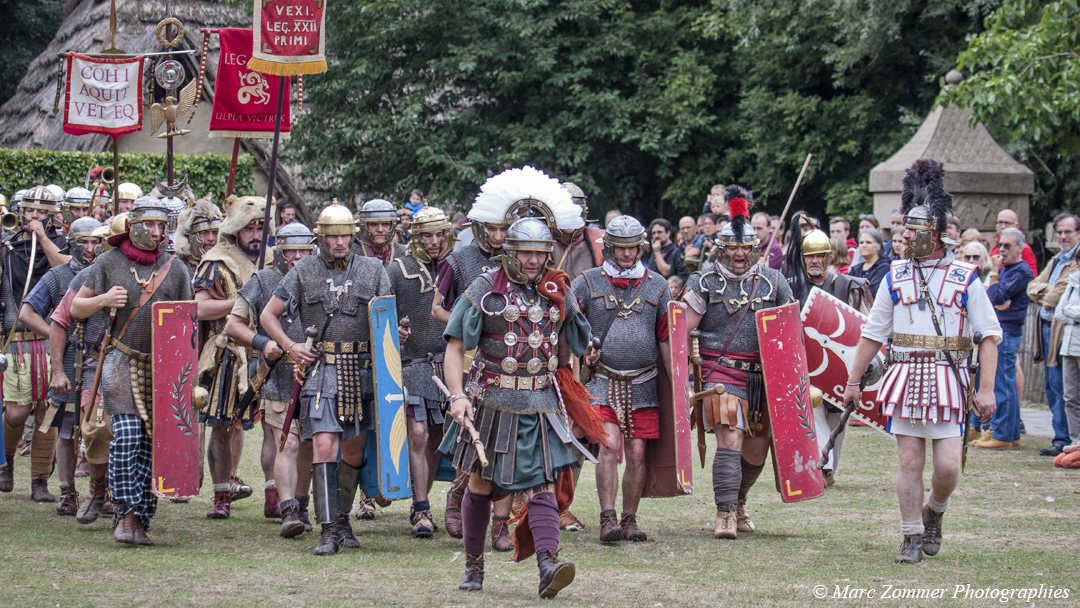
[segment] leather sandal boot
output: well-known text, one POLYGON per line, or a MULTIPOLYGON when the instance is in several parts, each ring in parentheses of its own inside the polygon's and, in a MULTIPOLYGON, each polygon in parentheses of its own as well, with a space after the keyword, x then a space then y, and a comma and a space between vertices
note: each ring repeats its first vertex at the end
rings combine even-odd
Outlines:
POLYGON ((0 492, 8 493, 13 491, 14 481, 14 462, 12 457, 6 457, 7 463, 0 467, 0 492))
POLYGON ((484 577, 484 556, 482 552, 481 554, 475 556, 466 554, 466 569, 462 579, 459 585, 459 590, 472 591, 481 591, 484 577))
POLYGON ((102 507, 104 503, 106 494, 106 479, 96 480, 91 478, 88 500, 84 501, 78 510, 75 516, 78 523, 83 524, 90 524, 97 520, 102 511, 102 507))
POLYGON ((714 537, 718 539, 737 539, 737 516, 735 511, 719 510, 717 512, 714 533, 714 537))
POLYGON ((600 540, 603 542, 617 542, 624 539, 624 532, 619 523, 617 513, 613 510, 600 512, 600 540))
POLYGON ((647 540, 647 535, 638 527, 636 519, 636 514, 628 514, 624 513, 619 524, 623 532, 623 536, 629 541, 638 542, 647 540))
POLYGON ((748 514, 745 508, 745 500, 739 500, 737 504, 736 514, 737 518, 737 531, 749 533, 755 531, 755 526, 748 514))
POLYGON ((79 509, 78 494, 74 485, 61 489, 61 498, 56 507, 57 514, 63 516, 74 516, 79 509))
POLYGON ((279 505, 280 499, 276 487, 274 488, 266 488, 264 491, 264 517, 274 519, 279 518, 282 516, 279 505))
POLYGON ((149 546, 153 546, 154 544, 148 537, 145 529, 141 522, 131 514, 131 523, 133 535, 133 543, 136 545, 149 546))
POLYGON ((572 583, 576 572, 572 562, 559 562, 556 554, 547 550, 543 550, 536 553, 540 575, 539 594, 540 598, 554 598, 559 591, 572 583))
POLYGON ((331 523, 321 525, 322 530, 319 542, 312 554, 319 556, 328 555, 335 555, 338 551, 338 546, 334 540, 335 532, 335 524, 331 523))
POLYGON ((284 503, 291 503, 282 507, 282 523, 280 535, 285 538, 292 538, 301 535, 306 531, 303 523, 300 518, 298 505, 293 501, 281 501, 284 503))
POLYGON ((492 515, 491 536, 493 547, 496 551, 505 552, 509 552, 514 550, 514 543, 508 532, 508 522, 510 518, 505 516, 496 516, 492 515))
POLYGON ((56 497, 48 491, 47 483, 48 479, 46 478, 37 478, 32 480, 31 485, 31 499, 35 502, 39 503, 52 502, 56 502, 56 497))
POLYGON ((116 525, 114 531, 114 538, 116 542, 126 544, 133 544, 133 525, 134 517, 131 512, 126 515, 116 515, 116 525))
POLYGON ((940 513, 931 509, 928 505, 924 505, 922 513, 924 528, 924 532, 922 536, 922 552, 927 556, 934 556, 939 552, 942 539, 942 528, 941 524, 944 513, 940 513))
POLYGON ((459 485, 455 482, 447 496, 446 507, 444 518, 445 526, 448 534, 453 538, 459 539, 463 538, 463 532, 461 512, 461 503, 463 499, 465 488, 464 484, 459 485))
POLYGON ((360 548, 360 544, 358 540, 355 536, 351 527, 348 514, 340 514, 334 525, 334 540, 336 545, 342 548, 356 549, 360 548))
POLYGON ((106 485, 105 497, 101 507, 101 514, 106 515, 115 515, 115 506, 113 502, 111 497, 111 493, 107 488, 107 482, 103 481, 106 485))
POLYGON ((923 554, 922 547, 922 535, 905 535, 904 539, 901 545, 899 553, 895 559, 895 563, 918 563, 921 559, 923 554))
POLYGON ((297 497, 298 503, 298 513, 300 520, 304 526, 304 532, 309 532, 313 531, 313 525, 311 522, 308 508, 310 500, 310 495, 305 495, 297 497))
POLYGON ((206 517, 209 519, 226 519, 230 516, 231 506, 231 495, 229 490, 219 491, 214 493, 214 506, 207 512, 206 517))

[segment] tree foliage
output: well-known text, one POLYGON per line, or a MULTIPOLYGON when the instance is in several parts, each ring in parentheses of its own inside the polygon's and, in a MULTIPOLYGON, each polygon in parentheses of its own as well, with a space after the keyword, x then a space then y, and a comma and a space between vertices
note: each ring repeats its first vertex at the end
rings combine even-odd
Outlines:
POLYGON ((698 212, 712 184, 738 182, 756 191, 759 202, 778 214, 807 152, 816 156, 796 204, 821 212, 852 214, 869 209, 868 170, 903 144, 932 105, 940 77, 949 69, 967 34, 977 31, 982 2, 967 0, 775 0, 655 1, 577 0, 368 0, 328 4, 329 73, 305 81, 314 111, 300 118, 289 151, 312 174, 329 175, 338 195, 381 195, 401 199, 412 187, 439 194, 441 203, 467 207, 485 177, 506 167, 530 164, 584 187, 596 212, 616 207, 649 218, 666 212, 698 212))
POLYGON ((943 103, 972 108, 977 118, 985 122, 997 122, 1010 130, 1015 138, 1056 146, 1063 150, 1080 149, 1080 4, 1075 0, 1048 2, 1036 0, 1008 0, 987 19, 985 32, 971 38, 967 48, 959 57, 959 67, 969 75, 960 85, 945 96, 943 103))
POLYGON ((5 59, 0 65, 0 104, 4 103, 13 96, 31 61, 43 51, 56 33, 64 17, 64 0, 0 0, 0 14, 4 15, 0 23, 0 47, 5 48, 5 59))

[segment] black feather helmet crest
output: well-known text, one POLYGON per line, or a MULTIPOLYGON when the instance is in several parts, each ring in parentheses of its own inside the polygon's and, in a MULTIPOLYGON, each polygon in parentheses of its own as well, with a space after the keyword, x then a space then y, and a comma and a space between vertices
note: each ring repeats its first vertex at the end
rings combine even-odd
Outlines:
POLYGON ((723 250, 726 246, 737 246, 750 245, 752 249, 746 268, 754 267, 760 257, 759 241, 755 231, 750 224, 752 210, 754 206, 754 200, 752 192, 742 186, 730 185, 725 190, 724 197, 729 209, 731 220, 718 234, 717 242, 720 247, 717 252, 717 259, 720 263, 729 264, 730 260, 723 250))
POLYGON ((922 260, 931 256, 936 248, 934 233, 938 233, 941 241, 946 244, 954 244, 945 236, 947 225, 947 221, 953 207, 953 196, 944 189, 944 164, 930 159, 923 159, 915 162, 907 171, 902 183, 901 204, 905 227, 916 231, 916 239, 905 248, 906 257, 922 260))

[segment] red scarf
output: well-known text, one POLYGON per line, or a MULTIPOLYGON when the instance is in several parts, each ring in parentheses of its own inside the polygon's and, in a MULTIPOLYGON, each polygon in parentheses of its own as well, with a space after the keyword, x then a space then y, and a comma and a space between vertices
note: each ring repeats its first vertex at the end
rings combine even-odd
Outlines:
POLYGON ((626 289, 632 287, 636 288, 645 277, 640 277, 636 279, 624 278, 617 278, 608 276, 609 281, 610 280, 614 287, 621 289, 626 289))
POLYGON ((136 264, 143 265, 151 265, 155 263, 160 256, 162 252, 158 250, 148 251, 136 247, 130 240, 127 234, 122 234, 123 238, 120 242, 119 247, 128 259, 136 264))

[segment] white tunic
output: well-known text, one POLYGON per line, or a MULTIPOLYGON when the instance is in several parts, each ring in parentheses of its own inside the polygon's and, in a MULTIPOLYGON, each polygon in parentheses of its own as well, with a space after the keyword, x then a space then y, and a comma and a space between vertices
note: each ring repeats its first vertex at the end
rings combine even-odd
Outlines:
MULTIPOLYGON (((1002 333, 995 311, 973 265, 958 261, 950 251, 942 259, 922 261, 917 268, 911 260, 894 261, 885 280, 881 283, 867 322, 862 329, 862 337, 886 344, 894 333, 937 336, 930 306, 920 307, 920 266, 944 336, 973 337, 976 333, 1001 343, 1002 333)), ((960 370, 959 378, 946 360, 926 363, 892 362, 884 375, 878 397, 890 419, 889 431, 895 434, 912 435, 934 439, 959 436, 964 418, 966 391, 971 380, 965 359, 956 361, 960 370)), ((929 350, 892 345, 893 353, 925 353, 929 350)))

